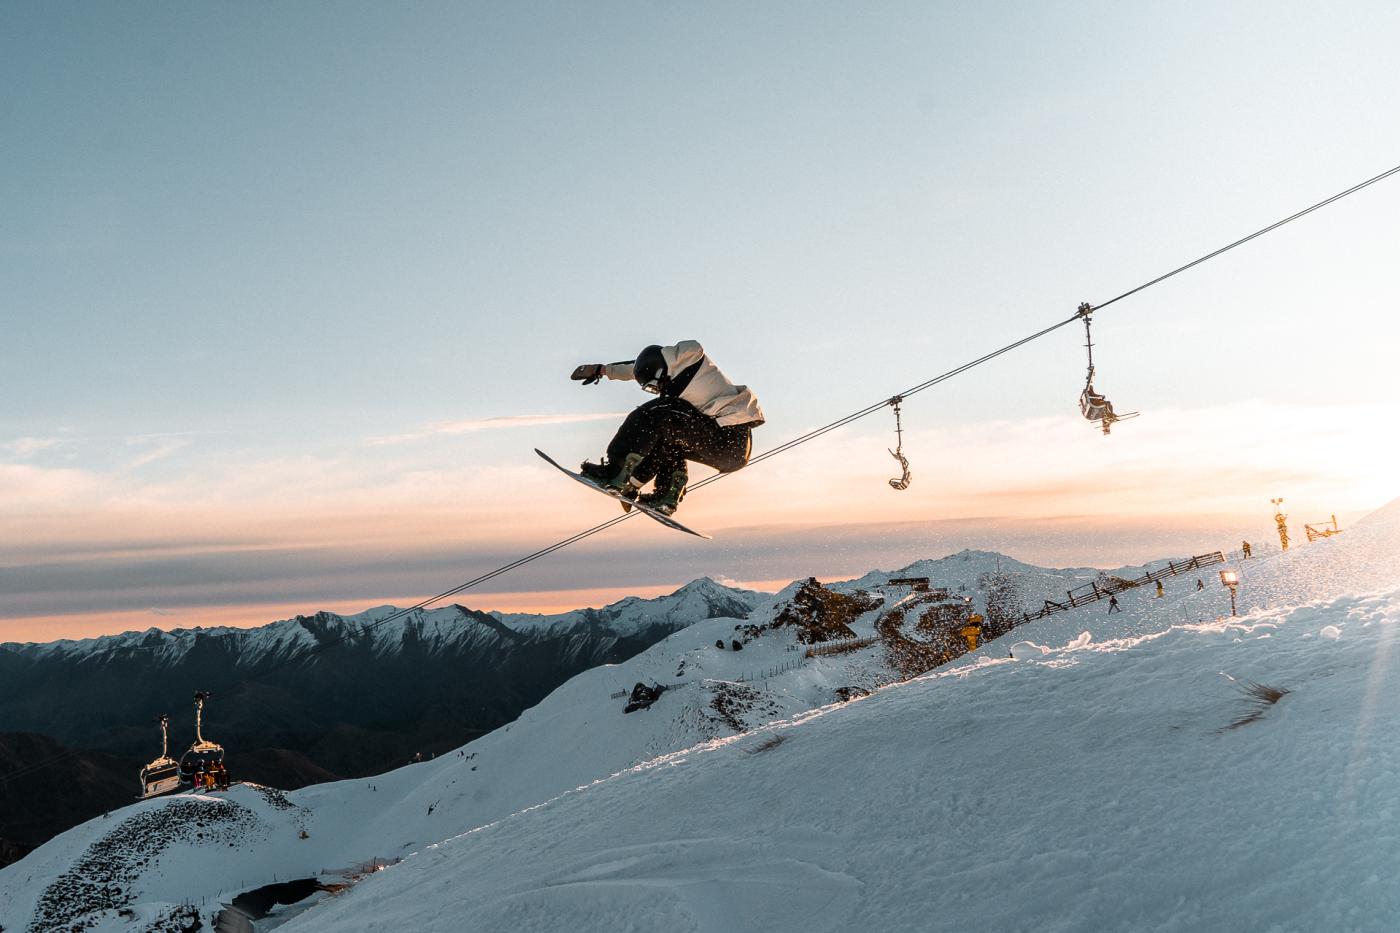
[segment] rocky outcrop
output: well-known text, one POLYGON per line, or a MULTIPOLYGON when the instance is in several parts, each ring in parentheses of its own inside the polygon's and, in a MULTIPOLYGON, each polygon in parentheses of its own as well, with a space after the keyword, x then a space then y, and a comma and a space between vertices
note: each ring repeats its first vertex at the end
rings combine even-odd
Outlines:
POLYGON ((881 606, 881 599, 861 593, 849 595, 836 592, 825 587, 814 578, 810 578, 797 589, 791 600, 776 614, 770 628, 793 627, 797 629, 796 638, 799 643, 814 644, 839 639, 856 637, 850 626, 859 616, 881 606))

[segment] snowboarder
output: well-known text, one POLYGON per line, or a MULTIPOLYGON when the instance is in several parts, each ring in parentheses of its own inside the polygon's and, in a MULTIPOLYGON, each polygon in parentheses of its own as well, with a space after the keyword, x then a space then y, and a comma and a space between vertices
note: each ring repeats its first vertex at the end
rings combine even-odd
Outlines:
POLYGON ((1198 578, 1196 590, 1199 591, 1203 590, 1205 587, 1202 579, 1198 578))
POLYGON ((688 484, 687 460, 694 460, 727 474, 746 466, 751 453, 752 429, 764 423, 764 416, 752 391, 746 386, 733 384, 711 361, 698 341, 686 340, 671 346, 649 345, 634 360, 608 364, 585 364, 577 367, 570 378, 591 386, 603 379, 636 381, 644 391, 659 396, 630 413, 608 446, 605 459, 600 463, 584 462, 579 469, 586 478, 618 492, 625 499, 634 499, 667 516, 675 512, 688 484), (642 488, 655 479, 652 493, 640 494, 642 488))
POLYGON ((1115 594, 1111 594, 1109 603, 1108 614, 1122 611, 1115 594))
POLYGON ((1252 549, 1250 543, 1245 539, 1242 543, 1242 548, 1243 556, 1246 560, 1250 558, 1252 549))
POLYGON ((1155 598, 1162 598, 1164 595, 1164 587, 1161 580, 1156 580, 1156 591, 1155 598))

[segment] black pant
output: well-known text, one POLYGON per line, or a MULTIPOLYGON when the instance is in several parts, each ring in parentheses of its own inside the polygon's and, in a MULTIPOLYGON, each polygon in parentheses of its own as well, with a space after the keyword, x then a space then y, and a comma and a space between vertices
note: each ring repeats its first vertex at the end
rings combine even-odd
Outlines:
POLYGON ((658 476, 665 485, 673 474, 686 471, 686 461, 691 460, 705 464, 725 473, 740 469, 747 463, 750 456, 752 425, 722 426, 689 403, 679 398, 661 397, 643 404, 630 413, 608 446, 607 455, 609 463, 620 465, 629 453, 642 454, 644 458, 632 474, 642 484, 658 476))

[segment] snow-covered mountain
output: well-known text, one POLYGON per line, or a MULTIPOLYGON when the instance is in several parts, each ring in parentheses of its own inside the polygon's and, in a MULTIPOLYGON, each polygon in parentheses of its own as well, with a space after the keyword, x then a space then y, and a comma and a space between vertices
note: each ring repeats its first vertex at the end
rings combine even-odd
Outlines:
POLYGON ((160 666, 178 663, 206 641, 225 641, 244 667, 256 668, 345 637, 365 643, 377 655, 396 652, 411 644, 430 654, 497 645, 504 642, 565 636, 586 627, 595 630, 605 629, 617 637, 633 637, 661 624, 678 628, 696 619, 720 615, 743 617, 763 595, 700 578, 668 595, 652 599, 629 597, 599 609, 582 609, 553 614, 478 612, 457 604, 441 609, 416 611, 383 625, 381 621, 402 611, 393 606, 380 606, 347 616, 324 612, 277 621, 256 628, 200 627, 189 629, 130 631, 116 635, 41 643, 0 643, 0 653, 35 662, 60 660, 101 665, 138 651, 146 663, 160 666))
MULTIPOLYGON (((1400 681, 1386 660, 1400 615, 1400 502, 1337 537, 1239 565, 1241 618, 1232 620, 1219 579, 1122 594, 1122 612, 1109 616, 1103 603, 1038 620, 924 675, 900 683, 878 626, 911 595, 888 578, 921 575, 954 592, 996 566, 997 556, 971 552, 829 587, 830 592, 883 596, 849 610, 850 651, 809 657, 798 627, 777 625, 798 586, 756 605, 746 620, 713 618, 686 626, 630 660, 581 672, 515 721, 447 755, 366 780, 316 785, 285 795, 246 786, 216 796, 185 795, 137 804, 69 831, 0 874, 0 927, 39 930, 89 921, 96 930, 149 930, 182 911, 206 921, 237 892, 297 877, 354 882, 342 894, 278 912, 289 930, 565 930, 1130 929, 1233 930, 1395 929, 1400 913, 1382 869, 1400 854, 1390 814, 1398 770, 1386 749, 1400 709, 1382 700, 1400 681), (668 687, 647 709, 624 714, 625 691, 636 682, 668 687)), ((1095 571, 1046 572, 1047 596, 1092 578, 1095 571)))
POLYGON ((205 711, 204 734, 230 748, 240 777, 286 788, 387 770, 415 757, 448 750, 508 722, 582 669, 626 659, 687 624, 715 616, 745 617, 765 596, 701 578, 660 599, 629 598, 603 608, 548 615, 488 614, 457 606, 392 619, 393 606, 348 616, 319 613, 251 629, 150 630, 91 640, 0 646, 0 751, 31 747, 44 735, 82 751, 60 756, 0 756, 0 835, 30 848, 80 820, 130 801, 136 769, 159 754, 159 734, 151 720, 163 711, 172 714, 172 747, 176 755, 193 740, 191 696, 196 689, 215 693, 205 711), (90 792, 81 799, 69 792, 79 762, 90 792))
MULTIPOLYGON (((529 706, 572 674, 598 663, 623 659, 693 621, 720 616, 743 618, 767 596, 722 585, 705 578, 657 599, 628 598, 600 609, 585 609, 550 615, 483 613, 459 605, 412 613, 384 622, 400 610, 388 605, 346 616, 323 612, 248 629, 222 627, 136 632, 77 641, 0 645, 0 729, 42 732, 66 742, 110 748, 147 747, 151 744, 150 720, 157 713, 186 711, 194 689, 215 691, 205 723, 241 735, 267 731, 267 705, 249 692, 279 693, 276 703, 298 709, 277 714, 276 721, 306 732, 319 725, 318 710, 332 710, 341 721, 359 721, 345 714, 368 689, 378 696, 373 715, 382 721, 423 707, 426 692, 449 702, 516 714, 514 696, 529 696, 529 706)), ((190 713, 176 716, 176 732, 190 713)))

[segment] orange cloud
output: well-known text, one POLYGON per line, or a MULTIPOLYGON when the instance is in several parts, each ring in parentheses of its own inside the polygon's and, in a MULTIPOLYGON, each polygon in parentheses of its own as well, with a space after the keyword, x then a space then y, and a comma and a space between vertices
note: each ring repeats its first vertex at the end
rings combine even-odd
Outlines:
MULTIPOLYGON (((1228 545, 1236 534, 1263 538, 1272 526, 1269 497, 1284 495, 1296 526, 1337 513, 1345 521, 1394 497, 1395 442, 1378 410, 1240 402, 1204 410, 1152 411, 1103 438, 1084 423, 1060 417, 921 430, 915 417, 904 444, 915 474, 911 489, 895 493, 884 480, 898 471, 881 434, 834 434, 694 492, 683 507, 685 520, 716 535, 713 543, 684 539, 645 520, 635 520, 509 576, 510 592, 463 595, 468 605, 551 610, 675 587, 705 573, 773 583, 801 576, 852 575, 971 547, 1005 550, 1035 562, 1114 565, 1228 545)), ((62 619, 96 629, 181 625, 186 618, 236 618, 250 624, 321 608, 357 609, 382 602, 420 599, 617 515, 615 504, 567 482, 531 458, 500 464, 418 466, 412 462, 363 462, 348 454, 235 462, 160 484, 138 483, 126 475, 0 463, 0 572, 6 575, 5 628, 62 619), (180 618, 148 614, 151 605, 184 613, 180 618)))
POLYGON ((503 416, 432 423, 416 431, 403 434, 368 438, 366 442, 372 445, 383 445, 403 443, 441 435, 455 435, 482 431, 581 423, 603 420, 617 421, 625 417, 627 412, 610 412, 546 415, 525 415, 503 416))

